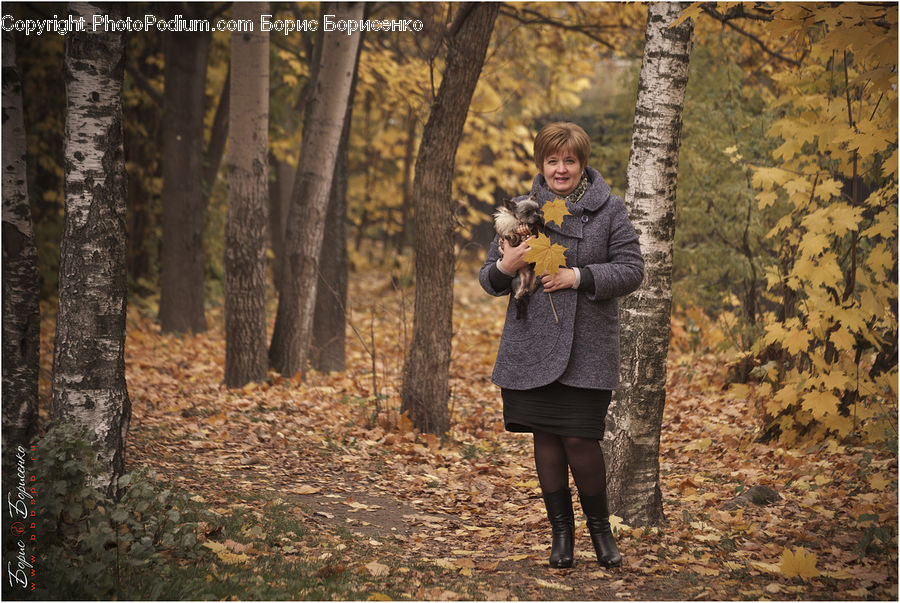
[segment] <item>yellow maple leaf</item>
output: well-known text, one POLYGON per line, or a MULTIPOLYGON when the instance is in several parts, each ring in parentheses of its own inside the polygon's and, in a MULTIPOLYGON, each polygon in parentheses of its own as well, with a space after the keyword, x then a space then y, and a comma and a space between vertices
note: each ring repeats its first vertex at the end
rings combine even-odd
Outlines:
POLYGON ((868 480, 871 487, 875 490, 883 490, 891 484, 891 480, 887 478, 882 474, 878 473, 870 476, 868 480))
POLYGON ((821 420, 823 425, 828 429, 842 436, 848 435, 853 429, 853 422, 851 418, 833 414, 828 414, 821 420))
POLYGON ((836 414, 840 401, 831 391, 821 391, 817 390, 815 391, 807 392, 803 397, 802 407, 812 413, 815 418, 819 419, 823 418, 827 414, 836 414))
POLYGON ((829 335, 829 339, 835 346, 839 350, 849 351, 854 349, 856 344, 856 340, 853 334, 845 325, 841 325, 838 329, 829 335))
POLYGON ((758 202, 759 209, 764 209, 774 204, 777 199, 777 193, 772 190, 767 191, 763 191, 757 194, 756 198, 758 202))
POLYGON ((545 223, 555 222, 561 226, 564 217, 571 214, 566 205, 565 201, 563 199, 556 197, 553 201, 545 203, 542 207, 542 212, 544 217, 545 223))
POLYGON ((795 355, 809 348, 810 334, 800 327, 787 332, 782 342, 782 346, 791 354, 795 355))
POLYGON ((807 552, 802 546, 792 552, 785 548, 781 557, 780 570, 785 577, 790 578, 798 576, 805 580, 820 575, 816 568, 817 558, 816 554, 807 552))
POLYGON ((528 241, 529 251, 525 254, 524 259, 535 264, 535 273, 539 275, 546 273, 553 274, 557 272, 560 266, 565 266, 566 262, 565 253, 568 249, 562 245, 551 243, 550 238, 543 234, 539 234, 537 237, 528 241))

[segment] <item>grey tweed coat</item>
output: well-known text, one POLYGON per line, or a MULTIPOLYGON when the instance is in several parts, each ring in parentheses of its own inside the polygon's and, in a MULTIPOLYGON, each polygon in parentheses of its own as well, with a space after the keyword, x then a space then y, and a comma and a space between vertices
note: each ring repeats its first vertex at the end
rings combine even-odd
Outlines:
MULTIPOLYGON (((617 298, 636 290, 643 280, 644 267, 637 236, 630 222, 622 198, 612 194, 608 185, 597 171, 588 167, 589 187, 577 204, 567 206, 572 215, 565 217, 561 226, 552 221, 545 229, 552 242, 567 246, 567 266, 591 271, 595 286, 593 293, 571 289, 552 292, 552 299, 560 322, 555 322, 548 295, 540 286, 530 298, 526 319, 516 319, 515 303, 511 295, 491 382, 503 388, 519 390, 535 388, 558 381, 566 385, 592 389, 616 389, 619 384, 619 322, 617 298)), ((487 293, 496 296, 508 295, 511 290, 494 290, 489 277, 491 268, 499 258, 499 239, 495 237, 479 276, 480 283, 487 293)), ((541 205, 558 197, 546 187, 543 175, 537 174, 531 191, 541 205)))

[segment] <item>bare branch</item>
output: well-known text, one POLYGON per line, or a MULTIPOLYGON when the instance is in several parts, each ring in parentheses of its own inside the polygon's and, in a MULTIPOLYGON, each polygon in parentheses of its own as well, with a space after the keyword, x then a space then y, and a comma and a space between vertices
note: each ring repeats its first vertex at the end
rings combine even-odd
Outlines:
MULTIPOLYGON (((754 18, 759 20, 771 20, 771 16, 767 19, 764 15, 748 13, 745 13, 742 7, 740 12, 736 12, 732 15, 724 15, 718 12, 712 4, 703 4, 704 13, 715 19, 756 43, 764 52, 777 59, 795 66, 799 66, 800 62, 777 52, 769 48, 760 38, 744 29, 732 22, 732 18, 754 18)), ((732 8, 728 13, 732 13, 732 8)))
POLYGON ((125 69, 132 77, 135 83, 143 90, 147 93, 158 107, 162 107, 163 103, 163 95, 146 77, 132 60, 127 60, 125 64, 125 69))
POLYGON ((505 3, 500 6, 500 14, 526 25, 542 24, 581 34, 612 50, 620 50, 595 32, 607 29, 618 29, 611 27, 606 28, 598 26, 575 25, 552 19, 545 16, 531 9, 519 9, 515 8, 511 5, 505 3))

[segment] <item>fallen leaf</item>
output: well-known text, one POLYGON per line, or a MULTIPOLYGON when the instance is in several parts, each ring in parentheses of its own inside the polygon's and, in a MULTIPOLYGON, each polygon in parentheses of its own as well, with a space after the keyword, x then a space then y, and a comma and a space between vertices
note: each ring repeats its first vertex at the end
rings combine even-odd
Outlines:
POLYGON ((885 478, 881 473, 870 475, 869 484, 872 489, 877 490, 884 490, 891 482, 891 480, 885 478))
POLYGON ((242 544, 230 539, 225 539, 224 546, 238 553, 243 552, 248 549, 248 545, 242 544))
POLYGON ((541 587, 546 588, 565 591, 570 591, 575 589, 567 585, 551 582, 541 579, 535 579, 536 583, 541 587))
POLYGON ((691 442, 691 443, 684 447, 684 451, 703 451, 707 450, 710 446, 713 441, 709 438, 701 438, 691 442))
POLYGON ((781 571, 780 566, 775 564, 768 563, 756 561, 750 561, 750 565, 762 571, 770 573, 777 573, 781 571))
POLYGON ((380 563, 373 561, 365 565, 365 567, 370 574, 374 577, 377 577, 389 574, 389 566, 380 563))
POLYGON ((485 594, 485 600, 492 601, 502 601, 509 600, 510 596, 510 591, 506 589, 501 589, 489 592, 485 594))
POLYGON ((815 577, 820 574, 816 568, 817 556, 813 553, 809 553, 802 547, 801 547, 792 552, 785 548, 782 554, 780 568, 781 572, 788 578, 798 576, 804 579, 815 577))
POLYGON ((250 557, 244 554, 235 554, 228 550, 224 544, 213 542, 207 542, 202 544, 213 551, 222 562, 230 564, 236 564, 249 561, 250 557))
POLYGON ((292 493, 303 495, 307 495, 321 493, 321 488, 307 485, 302 485, 291 490, 292 493))

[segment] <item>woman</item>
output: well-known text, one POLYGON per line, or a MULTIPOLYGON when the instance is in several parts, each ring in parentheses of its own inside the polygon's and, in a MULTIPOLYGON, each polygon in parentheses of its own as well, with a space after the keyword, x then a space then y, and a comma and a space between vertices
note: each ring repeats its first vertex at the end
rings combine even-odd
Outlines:
MULTIPOLYGON (((550 567, 572 567, 574 558, 574 515, 567 474, 571 468, 598 561, 606 567, 620 566, 621 558, 610 528, 604 456, 599 442, 604 436, 606 414, 613 390, 618 386, 619 344, 617 298, 636 290, 643 280, 644 266, 636 235, 623 204, 595 169, 587 167, 590 143, 585 131, 574 123, 558 122, 544 126, 534 140, 534 156, 538 172, 530 195, 541 205, 562 197, 571 215, 544 225, 552 242, 566 246, 567 267, 539 276, 540 286, 530 297, 527 314, 517 320, 514 299, 510 303, 491 381, 501 388, 506 430, 533 433, 535 465, 552 532, 550 567)), ((495 238, 479 276, 482 287, 494 297, 509 294, 512 278, 526 263, 527 242, 501 251, 501 239, 495 238)))

